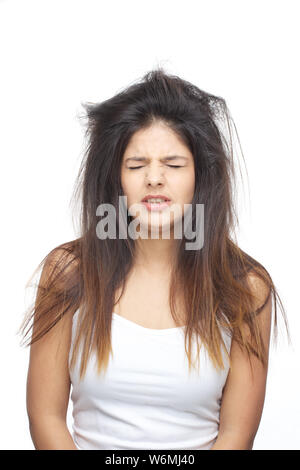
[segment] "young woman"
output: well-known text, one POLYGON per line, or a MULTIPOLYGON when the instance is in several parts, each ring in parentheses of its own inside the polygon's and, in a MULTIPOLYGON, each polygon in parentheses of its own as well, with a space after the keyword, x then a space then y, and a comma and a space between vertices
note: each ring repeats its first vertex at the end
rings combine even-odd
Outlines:
POLYGON ((40 263, 41 271, 35 303, 21 327, 24 338, 31 332, 31 345, 27 387, 27 407, 32 439, 37 449, 251 449, 259 424, 264 404, 272 314, 274 304, 274 325, 276 329, 276 305, 279 300, 284 317, 284 309, 270 275, 261 264, 243 251, 234 240, 235 213, 233 195, 235 176, 231 146, 225 138, 225 129, 231 134, 230 116, 224 99, 205 92, 185 80, 167 74, 160 68, 146 74, 143 79, 100 104, 86 106, 88 120, 87 149, 78 177, 75 194, 81 197, 81 232, 79 238, 54 248, 40 263), (68 430, 66 420, 70 391, 73 404, 73 433, 68 430), (99 223, 107 213, 107 230, 99 223))

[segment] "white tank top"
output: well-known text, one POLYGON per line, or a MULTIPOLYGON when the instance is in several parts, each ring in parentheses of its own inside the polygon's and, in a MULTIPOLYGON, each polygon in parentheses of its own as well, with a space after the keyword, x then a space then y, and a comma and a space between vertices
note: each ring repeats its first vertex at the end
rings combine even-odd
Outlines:
MULTIPOLYGON (((114 356, 110 358, 106 374, 97 375, 95 353, 89 361, 85 377, 79 382, 80 355, 70 375, 72 388, 71 399, 73 403, 73 439, 78 449, 96 450, 109 449, 148 449, 210 449, 217 437, 219 424, 219 415, 222 393, 229 370, 228 360, 223 350, 225 369, 219 371, 215 370, 203 346, 200 350, 200 363, 199 372, 192 368, 189 376, 188 362, 184 348, 184 327, 161 329, 152 329, 144 327, 113 312, 112 319, 112 346, 114 356)), ((69 358, 70 360, 78 314, 78 310, 73 316, 72 339, 69 358)), ((228 352, 230 352, 231 337, 222 330, 222 335, 228 352)))

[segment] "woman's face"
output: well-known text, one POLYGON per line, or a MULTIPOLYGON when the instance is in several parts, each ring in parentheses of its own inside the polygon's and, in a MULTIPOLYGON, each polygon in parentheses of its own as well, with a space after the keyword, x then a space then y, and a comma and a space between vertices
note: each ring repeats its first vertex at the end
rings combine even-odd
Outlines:
POLYGON ((184 204, 190 204, 193 198, 195 183, 195 176, 193 155, 188 148, 172 130, 166 124, 159 122, 145 129, 141 129, 132 136, 123 156, 121 171, 121 183, 124 194, 127 198, 127 205, 129 212, 134 218, 138 217, 141 227, 148 230, 150 226, 158 228, 173 227, 175 221, 182 219, 184 212, 184 204), (153 203, 144 204, 142 200, 148 195, 159 195, 166 196, 170 201, 161 207, 153 203))

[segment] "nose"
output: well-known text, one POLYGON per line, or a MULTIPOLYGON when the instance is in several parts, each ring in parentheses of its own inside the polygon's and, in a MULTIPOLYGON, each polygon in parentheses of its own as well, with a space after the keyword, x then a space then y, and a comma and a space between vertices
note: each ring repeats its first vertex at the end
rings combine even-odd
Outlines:
POLYGON ((146 182, 148 186, 153 186, 162 185, 164 180, 163 170, 162 168, 154 167, 150 167, 152 168, 148 168, 145 175, 146 182))

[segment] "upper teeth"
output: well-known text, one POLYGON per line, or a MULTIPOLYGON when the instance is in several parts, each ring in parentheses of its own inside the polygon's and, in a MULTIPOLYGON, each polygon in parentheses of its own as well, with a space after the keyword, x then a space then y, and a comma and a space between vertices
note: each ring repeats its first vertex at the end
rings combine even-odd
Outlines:
POLYGON ((165 202, 165 199, 159 198, 151 198, 146 201, 148 202, 157 203, 161 202, 165 202))

